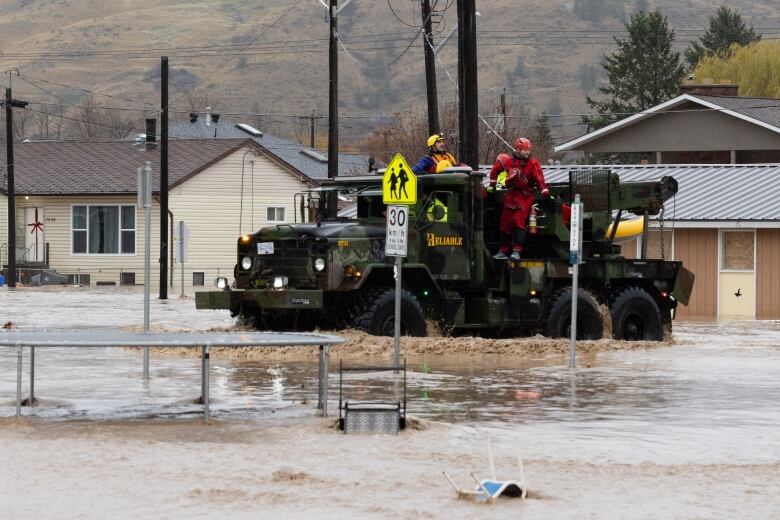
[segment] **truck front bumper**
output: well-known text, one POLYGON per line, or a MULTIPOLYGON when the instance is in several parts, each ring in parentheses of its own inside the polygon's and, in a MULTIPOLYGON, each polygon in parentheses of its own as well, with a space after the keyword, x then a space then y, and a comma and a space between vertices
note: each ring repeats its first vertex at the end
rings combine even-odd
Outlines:
POLYGON ((307 290, 285 289, 281 290, 232 290, 196 292, 196 309, 228 309, 235 313, 240 309, 242 305, 248 303, 261 309, 312 310, 318 310, 323 308, 323 292, 319 290, 307 290))

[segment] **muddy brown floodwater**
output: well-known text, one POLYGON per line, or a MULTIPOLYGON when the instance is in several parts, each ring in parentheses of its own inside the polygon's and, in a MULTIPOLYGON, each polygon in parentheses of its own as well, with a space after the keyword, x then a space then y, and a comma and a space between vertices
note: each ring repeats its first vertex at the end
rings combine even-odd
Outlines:
MULTIPOLYGON (((212 364, 212 425, 203 426, 195 400, 199 389, 200 360, 158 351, 152 360, 150 384, 141 383, 140 352, 111 349, 38 349, 36 391, 42 405, 14 421, 15 354, 0 348, 0 518, 419 518, 776 519, 780 510, 780 324, 771 322, 727 322, 723 323, 676 323, 673 343, 638 344, 607 341, 579 343, 579 369, 565 369, 568 343, 540 338, 493 340, 466 338, 404 339, 409 410, 415 425, 398 436, 344 435, 334 429, 334 419, 316 417, 316 367, 313 354, 291 349, 254 356, 216 352, 212 364), (440 472, 445 469, 461 486, 470 487, 469 472, 487 476, 486 437, 492 438, 499 477, 519 478, 515 455, 522 454, 530 496, 526 502, 506 500, 490 505, 459 501, 440 472)), ((83 327, 134 327, 138 322, 109 311, 126 305, 127 293, 17 293, 1 317, 26 330, 47 320, 83 327), (51 312, 58 303, 66 306, 65 315, 51 312)), ((391 359, 391 340, 347 331, 348 344, 333 350, 331 369, 331 410, 337 413, 339 359, 352 365, 386 363, 391 359)), ((166 330, 219 329, 230 326, 217 314, 190 311, 191 300, 173 300, 155 307, 153 325, 166 330)), ((344 392, 351 400, 394 398, 400 390, 392 372, 350 374, 344 381, 344 392)))

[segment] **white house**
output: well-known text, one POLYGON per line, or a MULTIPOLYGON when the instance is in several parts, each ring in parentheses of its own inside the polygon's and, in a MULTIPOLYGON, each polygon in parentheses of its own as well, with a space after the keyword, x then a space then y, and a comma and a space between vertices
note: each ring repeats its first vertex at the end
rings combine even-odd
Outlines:
MULTIPOLYGON (((144 213, 137 205, 137 168, 149 161, 153 169, 154 201, 152 211, 152 282, 159 282, 159 151, 158 146, 128 142, 25 142, 15 146, 16 180, 16 220, 17 262, 21 264, 46 265, 83 283, 141 284, 143 276, 144 213)), ((175 229, 176 222, 185 221, 190 231, 189 258, 185 268, 185 286, 209 286, 216 276, 232 272, 235 262, 236 241, 240 234, 250 232, 268 224, 294 221, 294 194, 318 184, 313 179, 286 163, 250 138, 225 140, 170 140, 169 148, 169 229, 175 229)), ((1 182, 0 189, 0 244, 7 244, 7 182, 1 182)), ((169 278, 177 288, 180 283, 180 265, 173 260, 169 278)))

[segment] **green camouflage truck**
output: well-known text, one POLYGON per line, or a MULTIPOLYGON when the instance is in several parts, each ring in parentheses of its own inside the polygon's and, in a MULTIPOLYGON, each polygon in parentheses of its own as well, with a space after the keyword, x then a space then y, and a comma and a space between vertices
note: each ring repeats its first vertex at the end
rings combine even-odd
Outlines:
MULTIPOLYGON (((660 214, 664 202, 678 191, 674 178, 643 182, 623 182, 609 171, 571 171, 569 182, 549 185, 557 200, 538 198, 537 233, 528 236, 522 261, 494 260, 499 240, 498 219, 505 191, 486 192, 483 172, 454 167, 444 173, 417 177, 418 204, 410 208, 408 255, 403 262, 402 334, 424 336, 429 322, 437 323, 445 332, 498 336, 541 334, 556 338, 570 335, 571 307, 571 269, 569 263, 569 233, 564 206, 577 192, 584 202, 583 251, 579 277, 577 334, 582 340, 611 335, 616 339, 660 340, 669 332, 677 304, 688 304, 694 276, 677 261, 624 258, 609 226, 627 212, 648 216, 660 214)), ((309 330, 313 328, 357 328, 378 336, 394 334, 394 258, 384 255, 386 206, 382 202, 382 176, 339 177, 309 192, 296 195, 296 219, 309 222, 268 226, 238 239, 234 282, 219 277, 215 282, 219 290, 195 294, 198 309, 225 309, 264 330, 309 330), (331 217, 335 200, 343 207, 346 201, 356 204, 357 217, 331 217)))

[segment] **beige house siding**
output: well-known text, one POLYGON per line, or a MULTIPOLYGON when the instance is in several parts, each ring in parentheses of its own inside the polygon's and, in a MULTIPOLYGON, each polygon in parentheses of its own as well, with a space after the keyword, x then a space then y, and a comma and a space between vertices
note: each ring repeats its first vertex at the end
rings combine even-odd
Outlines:
MULTIPOLYGON (((23 240, 26 225, 24 218, 26 206, 43 208, 45 213, 44 232, 44 240, 49 246, 49 265, 60 273, 65 274, 81 273, 90 275, 90 282, 93 286, 98 282, 114 282, 119 284, 121 272, 134 272, 137 285, 143 282, 144 210, 137 208, 135 214, 136 240, 135 255, 106 255, 72 254, 71 249, 71 219, 72 205, 137 205, 137 196, 84 196, 40 196, 20 197, 16 198, 17 240, 23 240)), ((152 284, 158 283, 159 265, 159 205, 154 204, 152 209, 151 258, 151 278, 152 284)))
MULTIPOLYGON (((232 281, 233 271, 236 261, 236 249, 239 232, 249 234, 264 226, 272 224, 266 219, 268 207, 285 207, 285 222, 294 222, 294 195, 307 187, 306 183, 264 156, 256 157, 251 153, 244 155, 248 147, 234 153, 170 190, 169 206, 174 215, 174 230, 179 221, 185 221, 189 230, 188 261, 185 265, 185 288, 193 285, 193 272, 203 273, 205 289, 211 289, 214 277, 225 276, 232 281), (242 160, 245 156, 243 178, 244 190, 243 208, 241 204, 242 160), (251 160, 254 160, 254 180, 252 176, 251 160)), ((175 263, 174 288, 180 288, 181 272, 175 263)))

